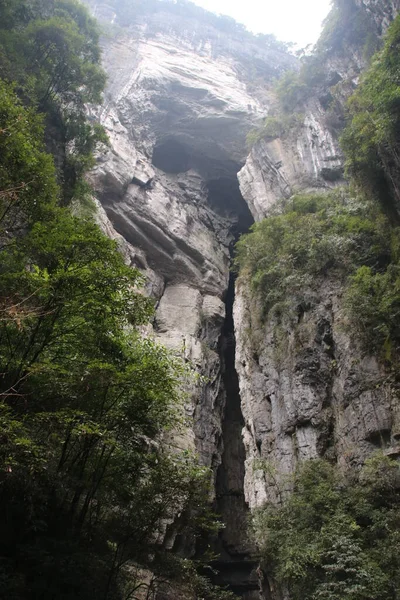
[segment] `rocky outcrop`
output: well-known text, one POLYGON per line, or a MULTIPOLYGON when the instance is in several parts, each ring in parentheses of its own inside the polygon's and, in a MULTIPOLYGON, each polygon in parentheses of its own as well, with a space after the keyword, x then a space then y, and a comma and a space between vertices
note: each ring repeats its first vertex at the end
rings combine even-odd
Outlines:
MULTIPOLYGON (((153 330, 159 340, 197 368, 203 377, 191 391, 191 400, 187 405, 188 414, 193 417, 193 428, 174 440, 174 445, 196 449, 203 464, 212 468, 215 481, 215 504, 228 525, 217 543, 222 557, 218 564, 222 583, 227 584, 249 600, 258 596, 258 584, 246 536, 247 506, 244 496, 244 447, 241 439, 242 421, 238 383, 234 370, 232 304, 233 298, 230 293, 230 316, 225 316, 233 241, 254 222, 240 191, 236 174, 245 163, 247 152, 246 135, 268 111, 269 86, 250 86, 248 76, 250 58, 254 56, 265 73, 276 74, 296 63, 294 57, 276 49, 261 51, 258 46, 242 44, 209 28, 196 27, 195 35, 188 35, 188 26, 180 20, 148 15, 145 21, 127 28, 116 28, 103 43, 103 60, 109 78, 103 106, 89 108, 89 117, 105 126, 111 145, 98 155, 96 165, 90 176, 98 205, 98 221, 107 234, 117 240, 128 264, 138 268, 146 275, 146 290, 157 302, 153 330)), ((98 3, 91 4, 107 21, 118 21, 118 15, 98 3)))
MULTIPOLYGON (((358 468, 369 454, 379 448, 389 455, 400 456, 398 402, 384 370, 375 357, 366 355, 351 336, 343 316, 341 284, 332 280, 323 281, 313 297, 312 307, 300 312, 298 323, 277 324, 272 317, 265 322, 257 299, 253 297, 244 277, 237 286, 234 314, 237 347, 236 360, 245 425, 243 431, 246 455, 245 493, 247 502, 253 508, 267 502, 279 502, 290 490, 292 474, 300 461, 322 456, 333 459, 344 468, 358 468)), ((303 102, 304 119, 298 127, 279 138, 262 140, 256 143, 238 176, 241 190, 256 221, 280 211, 284 202, 297 192, 324 191, 342 182, 343 165, 337 137, 332 131, 324 102, 322 85, 316 88, 316 96, 303 102)), ((325 69, 340 82, 351 82, 348 92, 342 87, 343 101, 354 86, 364 63, 359 49, 353 48, 346 63, 342 56, 329 55, 325 69)), ((358 1, 357 5, 373 18, 381 34, 400 9, 397 2, 358 1)))
POLYGON ((110 137, 110 146, 99 156, 91 178, 97 197, 108 220, 105 228, 113 237, 118 236, 128 262, 142 270, 148 278, 148 291, 158 302, 154 330, 161 341, 193 362, 209 380, 194 395, 193 408, 196 446, 204 463, 216 469, 221 459, 221 420, 224 398, 220 393, 220 361, 218 343, 225 315, 224 296, 228 286, 231 245, 240 228, 250 226, 251 216, 240 194, 236 174, 245 158, 245 135, 264 109, 257 99, 250 95, 236 73, 235 61, 224 56, 213 59, 211 48, 200 53, 184 39, 158 34, 149 39, 142 30, 134 28, 128 31, 119 30, 117 38, 104 42, 104 63, 109 76, 106 100, 102 107, 91 107, 89 116, 104 125, 110 137))
POLYGON ((383 34, 400 10, 400 4, 399 0, 354 0, 357 6, 365 10, 372 18, 377 25, 380 33, 383 34))
POLYGON ((273 211, 279 210, 281 201, 288 198, 298 191, 307 191, 332 187, 343 179, 343 162, 338 142, 326 126, 326 114, 318 100, 314 99, 307 104, 307 109, 300 122, 287 136, 270 140, 266 139, 259 142, 252 148, 245 165, 238 174, 242 194, 249 206, 255 220, 260 220, 273 211))
POLYGON ((365 354, 348 332, 341 305, 341 287, 336 281, 325 281, 313 299, 314 307, 300 315, 298 323, 282 325, 271 319, 263 323, 260 314, 260 309, 244 282, 240 283, 235 304, 235 316, 237 347, 236 369, 239 375, 243 414, 245 419, 244 438, 246 449, 246 470, 245 483, 246 499, 253 508, 267 501, 278 502, 291 489, 291 477, 299 462, 322 456, 335 460, 344 468, 358 468, 371 453, 381 447, 387 455, 400 455, 398 412, 396 395, 387 378, 387 374, 374 357, 365 354))
MULTIPOLYGON (((277 45, 264 45, 237 30, 233 34, 186 16, 167 12, 147 13, 122 28, 123 17, 105 3, 87 0, 96 14, 112 24, 103 43, 104 64, 109 78, 103 107, 89 107, 90 118, 103 124, 109 135, 111 145, 100 154, 91 176, 99 208, 98 219, 106 233, 118 241, 127 262, 145 273, 147 292, 157 303, 153 334, 195 366, 204 377, 197 386, 186 409, 193 417, 193 427, 178 445, 197 449, 202 462, 213 469, 215 484, 215 500, 228 526, 217 542, 222 558, 217 566, 234 589, 245 598, 258 598, 250 546, 245 538, 246 509, 267 501, 278 502, 290 488, 290 477, 299 461, 323 455, 335 458, 340 465, 358 465, 374 448, 383 447, 388 454, 400 454, 400 413, 395 411, 392 390, 375 358, 365 356, 347 333, 341 310, 341 290, 339 284, 325 280, 311 309, 299 315, 299 322, 282 334, 276 323, 260 320, 260 309, 243 280, 238 284, 233 315, 236 335, 236 371, 233 344, 233 319, 226 307, 230 265, 233 241, 253 223, 278 210, 295 192, 330 189, 342 181, 343 159, 326 111, 332 99, 330 88, 341 82, 337 92, 340 101, 354 87, 363 64, 360 52, 349 52, 346 60, 330 54, 326 67, 328 86, 303 102, 299 123, 282 137, 261 139, 248 154, 246 135, 260 124, 275 100, 271 91, 272 79, 287 69, 298 69, 297 61, 277 45)), ((381 32, 399 9, 398 1, 354 0, 372 16, 381 32)))

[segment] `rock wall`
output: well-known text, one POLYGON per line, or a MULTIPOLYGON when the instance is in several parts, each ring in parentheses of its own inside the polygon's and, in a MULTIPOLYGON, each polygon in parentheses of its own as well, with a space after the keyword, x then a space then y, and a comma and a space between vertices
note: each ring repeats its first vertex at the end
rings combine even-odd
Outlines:
POLYGON ((356 5, 361 8, 365 9, 368 14, 372 16, 378 27, 381 34, 385 32, 387 28, 398 13, 400 9, 400 4, 399 0, 355 0, 356 5))
POLYGON ((279 502, 291 487, 291 476, 299 462, 322 456, 335 460, 343 468, 357 468, 374 450, 381 449, 390 456, 400 455, 400 414, 397 396, 387 379, 387 375, 373 356, 366 356, 357 343, 348 333, 341 306, 341 287, 336 281, 325 281, 314 300, 314 307, 300 315, 298 324, 284 331, 271 318, 264 326, 259 323, 260 308, 242 281, 238 288, 235 305, 235 316, 237 347, 236 369, 239 375, 242 406, 245 423, 243 434, 246 451, 246 470, 245 483, 246 499, 252 508, 262 505, 266 501, 279 502))
MULTIPOLYGON (((299 314, 299 322, 281 330, 273 320, 263 323, 260 307, 244 278, 237 285, 234 316, 237 347, 236 360, 245 425, 243 435, 246 451, 245 494, 250 507, 254 508, 266 502, 279 502, 290 489, 290 477, 300 461, 322 456, 333 459, 344 468, 358 468, 368 455, 380 447, 387 455, 400 456, 398 399, 376 357, 366 355, 348 332, 341 305, 342 289, 337 281, 327 280, 322 283, 317 296, 313 298, 313 307, 299 314)), ((328 189, 343 183, 341 176, 343 165, 337 138, 330 127, 323 101, 324 94, 329 93, 329 87, 316 86, 315 97, 308 98, 303 105, 304 121, 295 131, 274 140, 262 140, 255 145, 238 175, 242 193, 256 221, 280 211, 283 202, 295 193, 328 189)), ((352 81, 351 92, 364 65, 360 49, 353 48, 346 63, 341 56, 330 55, 326 63, 327 72, 339 82, 352 81)), ((397 2, 362 1, 355 3, 372 17, 380 32, 384 32, 400 8, 397 2)))
MULTIPOLYGON (((176 446, 196 449, 203 464, 210 467, 214 475, 215 503, 227 525, 216 544, 222 554, 217 567, 222 573, 217 583, 228 584, 241 596, 249 600, 258 597, 258 583, 246 538, 247 506, 244 496, 244 447, 241 439, 242 421, 237 377, 234 371, 232 303, 234 298, 229 294, 230 311, 226 314, 232 247, 239 234, 250 227, 253 218, 240 192, 237 174, 247 159, 246 135, 268 111, 271 77, 296 64, 296 60, 282 49, 261 50, 256 44, 239 44, 235 39, 198 24, 190 36, 192 24, 169 16, 151 15, 127 28, 113 26, 103 42, 103 59, 108 78, 104 105, 89 107, 89 117, 105 126, 111 145, 102 151, 90 176, 98 205, 98 220, 104 230, 119 243, 127 263, 139 268, 146 276, 147 293, 155 298, 157 305, 153 328, 158 339, 194 365, 204 378, 194 389, 186 410, 193 418, 193 428, 173 441, 176 446), (268 75, 267 84, 249 84, 250 59, 258 61, 259 68, 268 75)), ((90 3, 95 13, 109 22, 117 22, 122 18, 101 3, 90 3)))
POLYGON ((326 114, 317 98, 308 102, 300 125, 283 138, 276 138, 270 141, 262 140, 253 147, 244 166, 238 174, 241 191, 256 221, 260 220, 275 210, 279 210, 279 201, 288 198, 300 190, 308 191, 332 187, 342 180, 343 170, 343 162, 338 142, 330 131, 326 123, 326 114))
MULTIPOLYGON (((267 500, 275 502, 290 488, 289 477, 299 461, 322 455, 334 457, 341 465, 358 465, 374 448, 383 447, 388 454, 400 454, 400 411, 396 412, 392 392, 376 359, 364 355, 346 331, 340 307, 341 291, 335 282, 325 281, 313 309, 302 314, 296 327, 287 334, 284 347, 273 322, 260 326, 259 307, 243 281, 238 283, 234 311, 236 342, 236 374, 232 363, 227 370, 226 344, 233 331, 227 327, 226 303, 233 242, 252 222, 280 209, 280 202, 299 191, 329 189, 342 181, 343 163, 337 140, 327 118, 324 89, 304 102, 302 123, 282 138, 261 140, 248 154, 245 136, 265 118, 274 100, 271 90, 273 78, 288 69, 298 69, 297 60, 278 47, 260 47, 260 43, 216 30, 212 26, 168 13, 149 15, 128 27, 117 26, 124 19, 105 3, 88 1, 96 14, 113 24, 103 42, 104 65, 109 78, 103 107, 90 107, 90 117, 105 126, 112 145, 99 156, 91 177, 99 204, 98 219, 105 231, 119 242, 127 262, 143 271, 147 278, 147 291, 158 303, 153 329, 161 341, 193 363, 206 379, 194 389, 187 411, 193 415, 193 428, 177 444, 196 449, 203 463, 213 469, 218 504, 229 527, 218 543, 224 557, 218 566, 239 594, 249 599, 257 597, 251 551, 242 533, 246 507, 256 507, 267 500)), ((332 83, 342 81, 351 90, 364 63, 355 50, 346 65, 342 58, 328 57, 332 83)), ((375 20, 382 32, 399 9, 398 1, 356 0, 375 20)), ((270 598, 268 590, 259 597, 270 598)))

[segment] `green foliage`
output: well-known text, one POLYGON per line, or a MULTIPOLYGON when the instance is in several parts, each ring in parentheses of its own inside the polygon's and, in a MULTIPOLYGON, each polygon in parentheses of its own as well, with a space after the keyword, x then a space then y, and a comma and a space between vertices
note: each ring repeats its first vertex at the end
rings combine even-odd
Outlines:
POLYGON ((251 147, 262 139, 271 140, 288 134, 294 131, 296 131, 304 125, 304 115, 297 113, 289 115, 283 114, 279 116, 267 116, 262 126, 258 129, 252 130, 248 135, 246 139, 248 147, 251 147))
POLYGON ((301 74, 295 71, 287 71, 278 82, 276 88, 277 96, 281 106, 285 112, 290 112, 294 110, 296 106, 300 105, 302 101, 306 98, 309 92, 306 83, 302 79, 301 74))
POLYGON ((370 352, 380 355, 388 361, 395 360, 399 354, 400 346, 400 331, 399 326, 400 304, 400 264, 390 264, 384 272, 377 272, 366 266, 361 267, 350 280, 350 284, 345 295, 345 304, 352 326, 361 340, 370 352))
MULTIPOLYGON (((91 598, 121 599, 136 585, 144 585, 136 565, 151 568, 156 577, 163 577, 170 557, 157 538, 167 522, 169 535, 196 537, 200 530, 219 527, 214 516, 207 513, 209 472, 199 466, 195 456, 169 448, 162 440, 171 428, 180 429, 186 424, 181 389, 190 374, 180 360, 140 332, 152 317, 152 302, 139 292, 143 279, 136 270, 126 266, 115 242, 105 237, 93 223, 75 218, 68 209, 59 207, 59 190, 52 158, 44 152, 42 117, 20 103, 11 85, 0 81, 0 235, 1 245, 0 294, 0 596, 14 600, 33 598, 75 600, 91 598)), ((82 173, 88 165, 79 144, 94 146, 93 138, 84 119, 74 120, 76 153, 82 173)), ((6 4, 9 20, 19 7, 23 16, 27 3, 6 4)), ((181 563, 174 576, 182 582, 187 574, 181 563)), ((56 6, 75 6, 74 2, 56 2, 56 6)), ((210 587, 210 599, 219 597, 210 587)))
POLYGON ((292 600, 397 600, 400 587, 399 572, 400 562, 400 507, 399 464, 382 455, 377 455, 368 461, 356 480, 349 481, 343 478, 334 466, 321 460, 312 461, 304 464, 295 476, 293 494, 279 507, 266 505, 254 514, 253 525, 256 539, 260 547, 265 571, 282 586, 286 587, 292 600))
POLYGON ((276 92, 282 112, 291 114, 293 111, 301 109, 305 101, 312 97, 319 96, 322 103, 326 103, 328 127, 335 121, 335 128, 343 129, 343 122, 340 107, 337 115, 337 97, 342 103, 341 90, 345 84, 337 73, 332 73, 326 62, 332 55, 336 57, 341 56, 346 57, 349 52, 356 52, 364 57, 367 62, 379 48, 380 40, 375 23, 365 8, 356 6, 354 2, 346 0, 334 0, 329 15, 325 21, 322 33, 311 55, 302 57, 300 69, 296 71, 288 71, 277 81, 276 92))
POLYGON ((99 35, 96 23, 81 3, 76 0, 53 0, 46 2, 39 0, 32 2, 19 0, 12 12, 7 4, 0 11, 6 11, 4 22, 2 19, 2 52, 3 60, 0 64, 0 72, 3 78, 18 81, 24 92, 43 106, 49 98, 62 102, 80 105, 86 102, 98 102, 105 82, 105 76, 99 65, 100 55, 98 40, 99 35), (6 24, 8 29, 3 29, 6 24))
POLYGON ((400 199, 400 185, 399 170, 400 166, 399 151, 400 114, 399 109, 400 103, 399 54, 398 49, 400 42, 400 20, 398 16, 389 29, 383 50, 374 57, 371 66, 365 74, 360 85, 348 102, 349 121, 341 140, 346 156, 346 172, 367 192, 373 197, 378 197, 387 210, 399 205, 400 199))
POLYGON ((361 8, 354 3, 347 0, 333 0, 331 10, 324 23, 323 31, 317 43, 316 50, 318 54, 329 55, 333 54, 346 56, 346 53, 350 47, 361 48, 366 58, 369 58, 377 49, 379 42, 378 34, 376 26, 369 12, 362 7, 361 8))
POLYGON ((298 195, 289 200, 281 215, 270 217, 254 225, 250 233, 241 237, 237 245, 236 266, 244 276, 250 280, 253 288, 262 299, 266 313, 279 310, 285 305, 287 310, 296 312, 299 306, 305 308, 311 300, 314 291, 318 289, 321 278, 330 274, 343 279, 364 264, 374 267, 386 260, 390 252, 390 245, 386 235, 387 222, 375 207, 350 198, 346 192, 339 190, 328 194, 298 195))
POLYGON ((56 196, 58 189, 55 178, 54 164, 50 156, 44 152, 42 119, 32 109, 24 108, 18 100, 11 86, 0 80, 0 241, 4 236, 6 230, 9 234, 22 225, 33 221, 45 208, 53 205, 56 201, 56 196))
POLYGON ((25 103, 37 107, 44 114, 47 127, 47 145, 54 148, 60 172, 59 177, 63 194, 63 200, 66 204, 79 192, 84 173, 93 163, 93 152, 97 144, 105 141, 104 131, 98 125, 87 122, 84 103, 101 101, 101 95, 105 82, 105 75, 100 65, 99 33, 96 22, 92 19, 84 6, 77 0, 20 0, 11 3, 7 0, 0 5, 0 78, 15 83, 15 88, 25 103))

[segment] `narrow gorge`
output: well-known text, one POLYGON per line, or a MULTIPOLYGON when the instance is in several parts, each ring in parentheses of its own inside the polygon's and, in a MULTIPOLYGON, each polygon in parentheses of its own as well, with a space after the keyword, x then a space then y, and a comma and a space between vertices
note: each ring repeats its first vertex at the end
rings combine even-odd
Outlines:
MULTIPOLYGON (((286 71, 297 72, 301 63, 280 44, 272 40, 263 42, 237 31, 218 30, 205 15, 202 19, 178 10, 145 11, 125 26, 123 13, 98 2, 89 3, 94 15, 106 22, 107 34, 103 41, 103 59, 108 78, 104 106, 90 108, 91 116, 106 128, 112 147, 99 157, 90 178, 103 212, 102 227, 120 242, 128 262, 146 273, 149 293, 158 300, 154 330, 160 341, 192 361, 207 380, 192 393, 193 430, 178 443, 197 451, 203 464, 214 472, 214 504, 225 525, 213 547, 216 553, 214 581, 246 599, 278 598, 268 581, 260 582, 255 547, 247 532, 250 511, 268 502, 280 502, 299 463, 312 458, 334 456, 341 465, 361 463, 381 442, 389 455, 396 455, 398 418, 389 386, 384 394, 375 384, 383 379, 382 369, 374 357, 366 356, 341 326, 341 285, 329 278, 322 282, 318 293, 298 309, 298 325, 287 333, 286 347, 280 348, 273 319, 262 325, 259 316, 262 311, 242 276, 236 285, 230 271, 235 241, 255 222, 282 210, 282 202, 299 192, 328 191, 343 182, 343 158, 333 120, 341 118, 342 105, 366 64, 356 42, 328 53, 323 63, 324 77, 303 101, 298 120, 285 131, 259 139, 250 151, 246 142, 267 115, 276 113, 275 83, 286 71), (327 108, 332 104, 339 102, 336 114, 327 108)), ((379 3, 359 3, 376 35, 381 36, 399 7, 381 12, 379 3)))
POLYGON ((4 0, 0 5, 0 569, 0 597, 15 600, 399 600, 400 596, 400 225, 400 0, 334 0, 316 47, 298 51, 270 35, 255 35, 231 18, 210 13, 188 0, 4 0))

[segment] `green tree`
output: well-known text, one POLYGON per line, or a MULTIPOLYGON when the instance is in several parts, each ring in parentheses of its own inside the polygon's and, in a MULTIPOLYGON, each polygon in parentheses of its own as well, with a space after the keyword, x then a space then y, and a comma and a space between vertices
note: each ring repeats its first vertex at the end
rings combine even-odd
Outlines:
MULTIPOLYGON (((125 264, 116 243, 104 236, 95 224, 80 220, 59 205, 59 190, 52 158, 44 152, 42 119, 32 109, 23 107, 10 85, 0 81, 0 198, 1 204, 0 323, 0 595, 14 600, 51 599, 123 598, 126 590, 143 584, 138 565, 152 569, 156 578, 164 576, 169 557, 159 538, 167 522, 169 535, 196 535, 199 526, 216 526, 213 519, 206 516, 208 474, 189 453, 175 451, 162 440, 170 429, 185 426, 181 387, 189 375, 181 361, 140 331, 152 318, 152 302, 141 293, 142 275, 125 264)), ((187 580, 186 563, 182 561, 174 576, 183 582, 187 580)))
POLYGON ((295 476, 293 492, 280 507, 267 505, 256 512, 253 521, 254 532, 261 549, 264 568, 269 576, 288 589, 291 598, 297 600, 397 600, 399 588, 399 550, 400 496, 397 483, 399 474, 398 463, 382 455, 377 455, 367 461, 359 477, 352 480, 345 480, 335 467, 322 460, 316 460, 303 464, 295 476))
POLYGON ((387 235, 387 221, 375 206, 351 198, 348 192, 340 191, 323 194, 300 194, 293 197, 283 206, 283 214, 270 217, 254 225, 250 233, 241 237, 236 247, 237 253, 235 263, 243 277, 250 281, 253 289, 263 301, 266 314, 284 304, 296 313, 297 307, 306 304, 310 292, 317 290, 321 279, 329 273, 343 280, 359 266, 366 264, 377 266, 390 252, 390 240, 387 235))
POLYGON ((370 68, 364 75, 361 83, 348 102, 349 122, 343 134, 341 142, 346 154, 346 163, 347 173, 370 195, 379 199, 385 208, 392 214, 397 211, 400 201, 400 183, 398 174, 400 167, 398 138, 400 129, 399 107, 400 103, 400 86, 398 49, 400 41, 400 20, 398 17, 389 29, 383 50, 375 55, 370 68))
POLYGON ((50 156, 44 151, 42 119, 37 115, 33 109, 24 108, 13 91, 12 86, 0 81, 0 234, 1 246, 18 229, 23 228, 32 223, 41 216, 48 207, 53 207, 57 201, 58 187, 55 180, 55 173, 54 164, 50 156))
POLYGON ((82 192, 84 172, 93 165, 93 153, 97 144, 107 140, 100 125, 86 121, 85 103, 100 103, 105 81, 105 74, 100 65, 99 28, 84 6, 77 0, 19 0, 15 4, 6 1, 0 5, 0 76, 10 82, 15 82, 15 88, 24 102, 37 107, 45 116, 47 145, 53 148, 59 173, 58 178, 62 188, 62 198, 64 203, 70 202, 73 196, 82 192))

